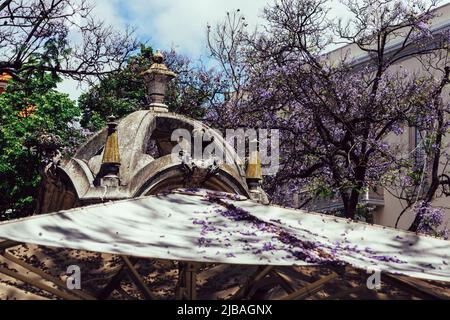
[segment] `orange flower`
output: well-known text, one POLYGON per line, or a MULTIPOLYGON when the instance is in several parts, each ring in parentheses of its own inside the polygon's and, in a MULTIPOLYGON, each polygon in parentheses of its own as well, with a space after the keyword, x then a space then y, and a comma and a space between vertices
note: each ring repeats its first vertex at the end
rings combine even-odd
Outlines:
POLYGON ((6 83, 13 78, 12 77, 12 76, 7 73, 4 73, 0 75, 0 82, 4 82, 6 83))
POLYGON ((2 94, 5 90, 7 84, 12 78, 9 74, 5 73, 2 73, 0 76, 0 94, 2 94))
POLYGON ((26 118, 32 115, 37 109, 37 108, 38 107, 31 105, 19 112, 19 117, 22 118, 26 118))

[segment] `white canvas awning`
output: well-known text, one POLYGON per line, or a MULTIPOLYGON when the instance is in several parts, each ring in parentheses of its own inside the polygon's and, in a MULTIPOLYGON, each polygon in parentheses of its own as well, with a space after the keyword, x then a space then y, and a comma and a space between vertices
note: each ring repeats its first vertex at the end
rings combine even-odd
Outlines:
POLYGON ((313 265, 331 263, 348 263, 360 269, 378 268, 383 271, 432 280, 450 281, 450 242, 393 229, 370 225, 327 216, 273 206, 261 205, 237 196, 201 191, 180 191, 172 194, 134 199, 97 205, 7 222, 0 224, 0 238, 7 240, 53 247, 66 248, 147 258, 215 263, 282 266, 291 265, 313 265))

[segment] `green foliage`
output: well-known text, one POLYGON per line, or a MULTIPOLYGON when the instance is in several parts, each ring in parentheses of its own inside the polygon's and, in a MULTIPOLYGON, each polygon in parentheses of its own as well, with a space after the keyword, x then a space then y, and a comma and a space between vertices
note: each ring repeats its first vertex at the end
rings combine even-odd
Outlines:
POLYGON ((355 217, 356 219, 370 223, 373 223, 373 216, 371 212, 368 207, 364 204, 363 203, 359 203, 356 210, 355 217))
POLYGON ((109 76, 101 80, 99 84, 92 86, 88 92, 80 96, 79 101, 79 105, 82 110, 82 115, 81 122, 82 126, 94 131, 106 126, 107 118, 111 115, 121 118, 134 111, 138 110, 145 105, 145 95, 144 84, 140 74, 142 72, 150 67, 150 63, 151 49, 143 46, 140 53, 138 55, 131 57, 127 65, 124 69, 113 73, 109 76))
POLYGON ((50 135, 56 137, 62 143, 61 147, 70 147, 80 134, 71 124, 80 116, 80 112, 75 103, 65 94, 61 94, 55 90, 57 82, 61 80, 49 74, 28 74, 26 83, 11 82, 4 94, 0 95, 0 220, 13 218, 33 213, 35 208, 38 189, 40 181, 39 168, 46 159, 45 149, 40 138, 44 135, 50 135), (28 114, 24 113, 28 108, 28 114))
POLYGON ((332 189, 328 186, 325 184, 321 183, 316 185, 313 191, 314 196, 321 199, 326 199, 331 198, 334 194, 332 189))
MULTIPOLYGON (((107 77, 102 79, 99 84, 95 85, 86 93, 79 98, 79 105, 82 110, 82 126, 93 131, 105 126, 108 116, 113 115, 117 118, 121 118, 137 110, 144 109, 147 105, 144 83, 141 73, 147 70, 151 65, 153 49, 142 44, 140 51, 130 58, 126 66, 121 70, 111 74, 107 77)), ((212 70, 204 70, 201 65, 195 65, 185 57, 178 55, 173 51, 165 52, 165 63, 172 70, 177 73, 177 77, 170 83, 166 97, 166 102, 171 111, 198 119, 203 118, 206 112, 206 106, 219 90, 218 88, 221 84, 219 75, 212 70)))
MULTIPOLYGON (((0 96, 0 220, 16 218, 34 213, 36 207, 39 187, 41 179, 40 171, 51 159, 56 154, 48 148, 49 144, 62 151, 64 155, 70 156, 90 132, 105 126, 108 116, 112 115, 121 118, 136 110, 144 109, 147 103, 141 73, 151 66, 152 48, 142 45, 140 52, 130 58, 124 69, 111 74, 80 97, 79 106, 66 95, 56 91, 56 86, 61 80, 55 72, 35 71, 40 69, 30 68, 20 74, 22 82, 12 81, 4 94, 0 96)), ((204 117, 206 103, 217 90, 219 76, 210 70, 206 72, 199 66, 194 67, 189 60, 172 52, 166 53, 166 63, 170 68, 178 73, 178 77, 170 84, 167 96, 167 102, 173 112, 177 112, 196 118, 204 117)), ((56 40, 48 42, 45 46, 45 55, 32 55, 27 63, 31 65, 50 64, 58 68, 58 58, 68 53, 60 50, 65 46, 56 40)))

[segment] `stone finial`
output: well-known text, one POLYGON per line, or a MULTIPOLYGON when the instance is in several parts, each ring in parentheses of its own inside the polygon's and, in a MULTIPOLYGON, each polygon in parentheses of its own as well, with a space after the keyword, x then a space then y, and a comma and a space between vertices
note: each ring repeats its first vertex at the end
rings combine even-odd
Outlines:
POLYGON ((256 149, 250 153, 250 158, 249 156, 247 168, 246 177, 248 188, 250 192, 250 199, 263 204, 268 204, 269 200, 264 192, 261 188, 261 183, 263 178, 261 160, 258 149, 256 149))
POLYGON ((264 204, 268 204, 269 202, 267 196, 262 189, 261 185, 263 178, 262 165, 260 155, 258 148, 258 140, 250 141, 250 153, 246 173, 246 179, 250 194, 250 198, 255 201, 264 204))
POLYGON ((165 97, 168 85, 171 80, 176 77, 176 74, 168 69, 164 62, 164 57, 158 49, 152 58, 153 62, 150 68, 141 75, 143 75, 146 88, 146 92, 147 100, 149 104, 148 109, 157 112, 168 112, 168 107, 165 103, 165 97))
POLYGON ((121 163, 120 156, 118 140, 118 132, 117 128, 118 124, 115 122, 113 117, 110 116, 108 126, 108 133, 103 155, 102 161, 102 165, 99 173, 100 185, 103 186, 120 186, 119 171, 121 163))
POLYGON ((263 178, 261 161, 259 152, 260 151, 256 150, 251 152, 246 172, 246 179, 250 189, 251 190, 257 189, 260 185, 261 182, 263 178))

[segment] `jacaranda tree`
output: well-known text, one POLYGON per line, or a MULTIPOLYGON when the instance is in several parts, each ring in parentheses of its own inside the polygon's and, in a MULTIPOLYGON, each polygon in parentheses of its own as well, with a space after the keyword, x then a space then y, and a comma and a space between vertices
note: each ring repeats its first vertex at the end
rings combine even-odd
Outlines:
MULTIPOLYGON (((348 21, 329 21, 327 2, 322 0, 278 0, 264 9, 265 27, 249 33, 241 13, 228 14, 227 19, 215 29, 209 28, 209 36, 212 55, 221 63, 232 85, 231 90, 238 88, 233 100, 222 105, 220 121, 244 125, 251 119, 255 126, 279 129, 281 133, 281 168, 276 176, 266 178, 267 187, 275 201, 286 203, 286 198, 301 190, 307 192, 310 198, 329 196, 341 197, 344 206, 343 215, 354 219, 361 209, 360 200, 361 194, 370 188, 381 188, 384 175, 403 168, 411 169, 411 163, 402 156, 398 145, 386 142, 388 137, 401 134, 409 126, 417 126, 421 130, 431 130, 435 133, 436 126, 426 127, 422 120, 424 113, 433 119, 447 112, 447 106, 441 104, 441 92, 447 84, 448 75, 445 71, 446 59, 434 60, 434 72, 420 74, 401 66, 401 61, 413 57, 425 63, 428 57, 443 51, 447 57, 449 34, 431 32, 429 26, 434 14, 435 3, 416 1, 344 1, 351 15, 348 21), (330 48, 337 43, 349 44, 350 51, 340 54, 330 53, 330 48), (358 59, 361 55, 367 58, 358 59)), ((447 121, 442 117, 439 132, 444 133, 447 121)), ((429 206, 429 196, 424 202, 424 206, 429 206)), ((411 229, 418 229, 416 222, 411 229)))

